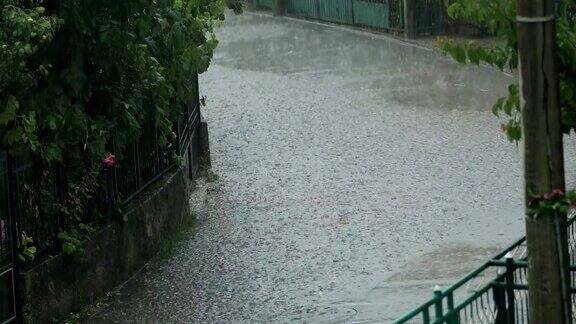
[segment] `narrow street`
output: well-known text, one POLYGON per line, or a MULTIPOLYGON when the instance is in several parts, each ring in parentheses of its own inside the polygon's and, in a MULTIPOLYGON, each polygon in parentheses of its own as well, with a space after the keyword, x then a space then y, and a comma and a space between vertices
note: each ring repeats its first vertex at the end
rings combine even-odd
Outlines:
POLYGON ((180 243, 171 257, 156 260, 118 291, 109 305, 96 314, 95 320, 218 323, 255 322, 364 323, 389 322, 429 298, 435 285, 447 285, 523 234, 521 147, 507 141, 489 107, 514 78, 489 68, 458 65, 441 54, 383 36, 342 27, 249 13, 239 16, 230 15, 218 32, 220 44, 209 71, 201 76, 201 89, 207 104, 203 112, 209 124, 213 170, 220 180, 202 186, 193 198, 198 227, 180 243))

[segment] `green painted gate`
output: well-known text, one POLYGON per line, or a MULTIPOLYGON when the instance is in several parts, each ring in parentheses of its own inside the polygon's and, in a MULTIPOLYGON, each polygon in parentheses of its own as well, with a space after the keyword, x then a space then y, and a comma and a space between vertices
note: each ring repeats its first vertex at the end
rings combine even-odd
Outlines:
POLYGON ((390 15, 390 6, 388 0, 353 0, 353 6, 354 24, 383 29, 390 29, 390 23, 389 19, 390 15))
POLYGON ((317 0, 287 0, 287 13, 302 17, 318 19, 319 17, 317 0))
MULTIPOLYGON (((398 34, 405 33, 403 0, 280 0, 285 1, 286 13, 294 16, 321 20, 331 22, 375 28, 398 34)), ((415 0, 416 26, 418 34, 433 34, 439 32, 446 24, 446 17, 443 0, 415 0)), ((254 0, 254 5, 258 8, 273 9, 277 0, 254 0)))
MULTIPOLYGON (((370 27, 380 29, 397 32, 403 32, 403 16, 402 0, 285 0, 287 13, 294 16, 347 24, 370 27)), ((254 0, 257 7, 272 8, 274 0, 254 0)))
POLYGON ((254 0, 254 5, 257 7, 261 8, 265 8, 272 9, 273 8, 273 4, 274 0, 254 0))
POLYGON ((319 19, 332 22, 336 22, 349 24, 353 24, 354 20, 352 10, 352 0, 317 0, 318 2, 319 19))

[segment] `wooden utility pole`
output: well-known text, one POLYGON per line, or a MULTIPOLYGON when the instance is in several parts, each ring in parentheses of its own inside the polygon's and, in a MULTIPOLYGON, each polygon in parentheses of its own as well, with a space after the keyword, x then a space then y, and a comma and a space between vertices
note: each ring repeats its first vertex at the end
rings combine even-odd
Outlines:
MULTIPOLYGON (((525 147, 525 195, 527 204, 535 194, 550 192, 555 189, 565 190, 563 149, 556 64, 555 0, 517 0, 518 8, 518 44, 520 67, 520 89, 525 147)), ((570 323, 571 316, 569 264, 566 223, 566 215, 540 215, 533 217, 527 213, 526 222, 528 253, 529 316, 531 324, 570 323)))

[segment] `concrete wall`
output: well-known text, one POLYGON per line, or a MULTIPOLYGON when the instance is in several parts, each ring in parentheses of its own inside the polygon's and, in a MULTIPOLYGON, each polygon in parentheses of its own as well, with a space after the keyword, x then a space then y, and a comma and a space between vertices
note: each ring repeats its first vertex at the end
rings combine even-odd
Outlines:
POLYGON ((84 244, 84 251, 70 256, 61 254, 46 260, 33 268, 21 273, 21 281, 20 290, 24 323, 49 323, 55 318, 61 318, 73 312, 79 311, 83 306, 89 304, 129 278, 138 270, 156 253, 164 238, 184 227, 192 224, 193 220, 190 212, 187 191, 187 173, 185 169, 176 169, 160 181, 129 206, 121 221, 115 221, 104 228, 91 239, 84 244))

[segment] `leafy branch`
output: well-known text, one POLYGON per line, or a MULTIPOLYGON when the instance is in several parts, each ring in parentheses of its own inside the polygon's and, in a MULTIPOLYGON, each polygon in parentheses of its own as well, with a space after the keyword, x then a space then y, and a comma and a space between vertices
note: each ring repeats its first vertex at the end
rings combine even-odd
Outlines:
MULTIPOLYGON (((442 39, 438 39, 438 45, 443 52, 461 63, 478 65, 484 63, 502 70, 516 70, 518 66, 518 53, 516 23, 516 0, 445 0, 448 14, 451 18, 468 21, 487 28, 490 33, 496 36, 496 43, 488 47, 479 45, 476 41, 455 41, 442 39)), ((557 24, 557 41, 558 65, 560 96, 560 105, 562 112, 562 118, 563 132, 567 134, 576 127, 576 28, 574 16, 576 6, 573 0, 564 0, 559 6, 557 24)), ((509 87, 508 96, 498 99, 494 105, 492 111, 497 116, 506 118, 501 127, 510 141, 520 141, 522 132, 521 127, 521 118, 518 85, 514 84, 509 87)))

